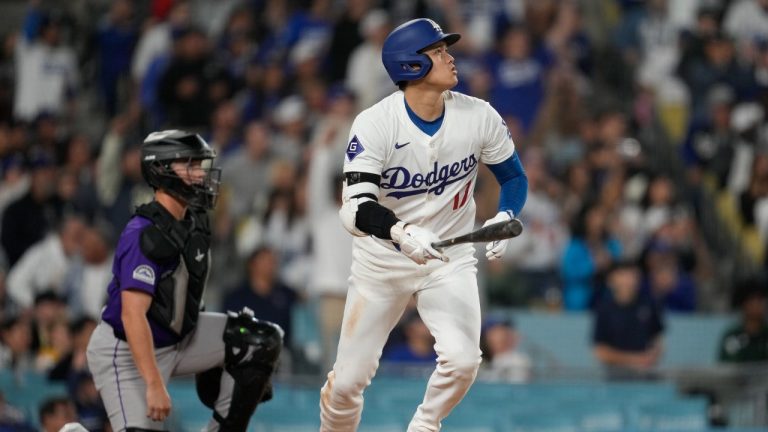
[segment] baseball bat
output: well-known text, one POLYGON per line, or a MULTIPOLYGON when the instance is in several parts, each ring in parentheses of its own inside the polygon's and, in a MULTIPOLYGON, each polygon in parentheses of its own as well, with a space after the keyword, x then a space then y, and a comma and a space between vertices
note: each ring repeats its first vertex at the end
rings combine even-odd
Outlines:
POLYGON ((433 243, 431 244, 435 249, 462 243, 487 242, 517 237, 523 231, 523 224, 516 218, 508 221, 500 222, 492 224, 474 231, 467 234, 433 243))

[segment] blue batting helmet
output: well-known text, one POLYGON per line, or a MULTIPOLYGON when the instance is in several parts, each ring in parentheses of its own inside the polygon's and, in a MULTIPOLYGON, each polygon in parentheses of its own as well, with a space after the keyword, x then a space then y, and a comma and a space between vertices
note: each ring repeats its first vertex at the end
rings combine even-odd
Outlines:
POLYGON ((432 66, 432 62, 428 56, 421 53, 422 50, 440 41, 445 41, 447 45, 452 45, 460 39, 461 35, 453 33, 444 33, 439 25, 431 19, 420 18, 409 21, 399 26, 391 32, 385 40, 382 52, 382 61, 390 77, 395 84, 405 81, 417 80, 427 75, 432 66))

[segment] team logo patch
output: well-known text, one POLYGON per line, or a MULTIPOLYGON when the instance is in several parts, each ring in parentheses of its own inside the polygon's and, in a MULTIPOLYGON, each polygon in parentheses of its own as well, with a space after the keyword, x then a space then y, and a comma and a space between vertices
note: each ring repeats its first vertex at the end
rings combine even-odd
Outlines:
POLYGON ((442 30, 440 26, 434 21, 430 19, 427 19, 427 20, 433 27, 436 32, 438 32, 442 33, 442 30))
POLYGON ((354 158, 365 150, 360 141, 355 135, 350 141, 346 150, 346 154, 349 161, 352 161, 354 158))
POLYGON ((133 279, 149 284, 153 285, 155 282, 155 277, 154 270, 150 266, 146 265, 140 265, 135 268, 132 274, 133 279))

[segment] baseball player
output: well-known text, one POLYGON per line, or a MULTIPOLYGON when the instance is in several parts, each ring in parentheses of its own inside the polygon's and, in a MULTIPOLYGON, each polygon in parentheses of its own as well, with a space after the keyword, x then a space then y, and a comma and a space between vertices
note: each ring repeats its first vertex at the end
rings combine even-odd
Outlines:
POLYGON ((203 295, 210 266, 210 232, 207 211, 214 207, 218 191, 220 171, 211 167, 215 156, 213 149, 198 135, 176 130, 151 133, 144 142, 141 151, 142 176, 155 190, 153 202, 138 207, 122 233, 116 249, 113 267, 113 278, 108 287, 108 301, 88 346, 87 361, 115 431, 160 431, 169 429, 165 422, 173 406, 165 385, 172 376, 196 374, 198 396, 213 411, 207 430, 244 432, 258 403, 271 397, 269 382, 282 345, 282 330, 272 323, 255 319, 248 310, 228 314, 201 312, 203 295))
MULTIPOLYGON (((390 77, 401 89, 358 115, 352 126, 344 167, 345 181, 340 216, 346 229, 354 235, 352 268, 336 362, 321 392, 321 431, 355 431, 363 408, 363 391, 374 375, 386 340, 412 296, 416 299, 418 311, 436 340, 437 366, 430 379, 423 399, 409 424, 408 431, 439 431, 442 419, 457 405, 474 380, 481 360, 479 345, 481 321, 473 246, 465 244, 439 251, 431 246, 433 242, 472 231, 475 218, 474 188, 480 161, 488 166, 501 184, 498 214, 485 224, 508 220, 521 211, 527 195, 527 180, 504 120, 487 102, 448 90, 457 85, 457 70, 447 48, 461 38, 458 34, 445 34, 433 20, 419 19, 407 22, 392 31, 384 43, 382 59, 390 77)), ((506 240, 486 245, 488 259, 500 258, 506 246, 506 240)))

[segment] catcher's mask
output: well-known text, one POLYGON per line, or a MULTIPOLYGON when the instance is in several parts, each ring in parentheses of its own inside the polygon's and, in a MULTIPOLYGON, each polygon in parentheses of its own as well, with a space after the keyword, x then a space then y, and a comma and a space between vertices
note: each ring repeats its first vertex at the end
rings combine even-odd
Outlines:
POLYGON ((209 210, 214 208, 219 191, 221 170, 212 166, 216 155, 214 149, 197 134, 178 130, 167 130, 152 133, 144 140, 141 150, 141 169, 142 175, 146 182, 155 189, 160 189, 181 200, 189 206, 209 210))

